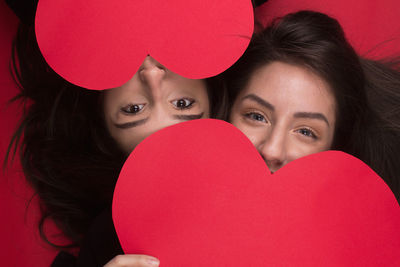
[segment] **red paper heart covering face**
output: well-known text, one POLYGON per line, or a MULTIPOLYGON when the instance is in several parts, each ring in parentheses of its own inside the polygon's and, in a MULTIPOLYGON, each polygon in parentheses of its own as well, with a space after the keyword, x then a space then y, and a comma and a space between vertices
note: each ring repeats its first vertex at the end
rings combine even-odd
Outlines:
POLYGON ((253 31, 253 8, 250 0, 167 0, 120 0, 116 1, 96 0, 77 1, 65 0, 40 0, 38 4, 35 23, 37 40, 41 51, 48 64, 60 75, 74 84, 91 89, 106 89, 120 86, 130 80, 148 54, 172 71, 188 78, 199 79, 216 75, 228 68, 244 53, 253 31))
POLYGON ((115 227, 124 251, 128 253, 152 255, 160 259, 162 266, 380 266, 400 266, 400 208, 393 194, 383 180, 361 161, 343 152, 333 151, 318 153, 293 161, 272 175, 268 170, 262 159, 248 139, 233 126, 223 121, 211 120, 198 120, 178 124, 164 129, 148 137, 132 152, 122 170, 114 193, 113 216, 115 227))

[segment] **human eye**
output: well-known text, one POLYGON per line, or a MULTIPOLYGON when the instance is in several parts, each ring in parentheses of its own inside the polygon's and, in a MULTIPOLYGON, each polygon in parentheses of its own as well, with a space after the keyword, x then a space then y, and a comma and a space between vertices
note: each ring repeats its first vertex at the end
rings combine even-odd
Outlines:
POLYGON ((131 115, 135 115, 141 112, 145 106, 145 104, 129 104, 121 108, 121 111, 127 114, 131 115))
POLYGON ((171 101, 171 102, 176 108, 182 110, 190 108, 195 102, 195 100, 194 99, 186 98, 181 98, 171 101))
POLYGON ((265 117, 261 114, 256 112, 249 112, 244 114, 244 117, 250 120, 264 123, 267 123, 267 121, 265 117))
POLYGON ((308 138, 313 138, 311 139, 317 140, 318 138, 318 137, 312 129, 306 128, 302 128, 295 131, 302 135, 308 138))

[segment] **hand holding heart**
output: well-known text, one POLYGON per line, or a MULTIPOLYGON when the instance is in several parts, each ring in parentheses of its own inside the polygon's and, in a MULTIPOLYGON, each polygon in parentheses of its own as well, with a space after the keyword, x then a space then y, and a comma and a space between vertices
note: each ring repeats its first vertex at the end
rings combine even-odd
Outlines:
POLYGON ((394 196, 382 179, 360 160, 342 152, 330 151, 311 155, 292 162, 273 174, 269 172, 261 157, 247 138, 230 124, 215 120, 199 120, 179 124, 162 130, 145 139, 132 153, 123 167, 115 191, 113 205, 113 219, 122 247, 126 253, 145 254, 157 257, 163 266, 375 266, 397 266, 400 262, 400 208, 394 196))

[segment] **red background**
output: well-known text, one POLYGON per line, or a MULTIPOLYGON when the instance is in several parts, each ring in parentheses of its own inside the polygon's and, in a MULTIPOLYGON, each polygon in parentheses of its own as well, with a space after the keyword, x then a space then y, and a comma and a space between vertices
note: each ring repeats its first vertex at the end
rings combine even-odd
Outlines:
MULTIPOLYGON (((344 27, 348 37, 361 54, 376 58, 394 55, 400 51, 400 2, 393 0, 376 1, 372 0, 365 1, 349 0, 270 0, 270 2, 260 7, 256 14, 264 23, 274 16, 301 9, 310 8, 325 12, 338 18, 344 27)), ((24 182, 18 163, 15 163, 0 173, 0 209, 1 215, 0 240, 0 257, 2 266, 49 266, 57 251, 41 241, 38 235, 36 226, 37 222, 37 204, 34 200, 27 209, 32 193, 24 182)), ((11 42, 16 30, 17 19, 7 7, 4 1, 0 1, 0 122, 1 128, 0 135, 0 159, 3 160, 8 143, 17 123, 20 112, 18 104, 6 105, 7 101, 16 94, 17 90, 9 73, 11 42)))
MULTIPOLYGON (((13 164, 8 166, 7 169, 1 171, 0 184, 0 205, 1 217, 0 238, 1 242, 0 247, 0 252, 1 266, 49 266, 57 251, 53 249, 40 239, 37 229, 38 210, 37 203, 34 198, 29 207, 27 207, 28 203, 31 198, 33 193, 25 183, 18 162, 17 158, 13 164)), ((11 45, 12 39, 16 31, 18 20, 5 4, 4 1, 0 1, 0 108, 0 121, 1 125, 0 138, 0 156, 2 163, 11 136, 16 126, 21 113, 18 105, 14 104, 8 105, 7 101, 17 94, 17 89, 11 77, 9 69, 10 65, 11 49, 11 45)))

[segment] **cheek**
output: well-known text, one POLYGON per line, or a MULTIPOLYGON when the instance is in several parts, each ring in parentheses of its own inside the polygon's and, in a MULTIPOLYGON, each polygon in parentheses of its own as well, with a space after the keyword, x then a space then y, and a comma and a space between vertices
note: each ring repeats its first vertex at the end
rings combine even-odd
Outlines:
POLYGON ((106 117, 114 115, 116 111, 118 108, 118 103, 120 102, 121 96, 120 89, 118 88, 112 88, 114 89, 109 89, 105 92, 104 92, 102 101, 103 105, 103 110, 106 117))
POLYGON ((318 143, 308 143, 304 142, 301 140, 296 136, 291 136, 289 143, 287 145, 287 156, 288 162, 298 159, 302 157, 307 156, 312 154, 329 150, 330 147, 327 141, 322 141, 318 143))
POLYGON ((233 110, 229 116, 229 122, 238 128, 239 128, 239 114, 236 112, 234 111, 233 110))
POLYGON ((230 122, 237 128, 250 140, 253 145, 257 146, 260 142, 266 135, 267 134, 265 129, 261 128, 257 128, 249 126, 248 124, 243 121, 239 114, 233 114, 230 118, 230 122))
POLYGON ((201 105, 201 109, 204 113, 203 118, 210 118, 210 112, 211 110, 210 105, 207 97, 204 101, 204 103, 205 104, 201 105))
POLYGON ((232 124, 248 137, 249 137, 249 130, 245 123, 244 123, 242 118, 241 117, 239 113, 234 111, 234 112, 231 113, 229 119, 230 123, 232 124))
POLYGON ((140 141, 140 136, 138 136, 139 132, 135 132, 134 135, 131 130, 125 130, 115 129, 111 131, 111 135, 115 141, 116 141, 119 146, 126 154, 130 154, 136 146, 140 141))
POLYGON ((210 116, 210 112, 211 110, 209 98, 207 93, 206 91, 199 97, 198 97, 200 104, 200 108, 204 113, 204 118, 209 118, 210 116))

